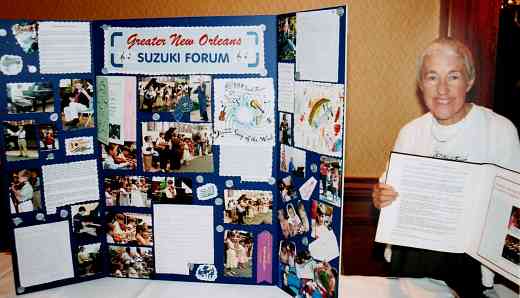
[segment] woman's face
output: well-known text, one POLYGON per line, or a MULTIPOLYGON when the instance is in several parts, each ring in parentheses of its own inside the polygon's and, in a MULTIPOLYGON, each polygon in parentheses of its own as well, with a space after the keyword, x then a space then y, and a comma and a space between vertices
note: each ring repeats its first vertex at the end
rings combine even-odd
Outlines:
POLYGON ((419 86, 423 94, 425 103, 429 110, 441 125, 449 125, 457 123, 464 118, 469 111, 470 104, 466 102, 465 98, 466 94, 471 88, 474 82, 473 80, 468 81, 467 76, 462 58, 449 48, 444 47, 433 50, 429 55, 425 56, 421 72, 421 80, 419 86))

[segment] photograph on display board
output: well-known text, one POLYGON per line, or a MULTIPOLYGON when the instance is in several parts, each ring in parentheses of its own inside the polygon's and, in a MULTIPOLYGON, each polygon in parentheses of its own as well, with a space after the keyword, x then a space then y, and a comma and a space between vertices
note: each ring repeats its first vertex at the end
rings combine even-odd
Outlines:
POLYGON ((503 248, 502 253, 502 257, 503 257, 509 261, 517 265, 520 265, 520 242, 519 238, 513 236, 509 234, 507 234, 505 239, 503 248))
POLYGON ((309 297, 332 298, 337 297, 338 271, 327 262, 322 262, 314 260, 306 249, 305 250, 298 253, 295 258, 294 264, 286 264, 280 261, 280 279, 283 290, 292 296, 297 297, 309 297))
POLYGON ((311 210, 311 228, 312 226, 311 236, 314 240, 309 244, 309 250, 312 257, 317 260, 327 262, 336 259, 339 255, 339 242, 333 230, 333 207, 329 205, 313 200, 311 210))
POLYGON ((151 190, 151 194, 154 203, 175 204, 192 204, 193 197, 192 184, 192 179, 185 177, 152 177, 151 190))
POLYGON ((292 203, 287 204, 284 208, 278 210, 277 215, 281 230, 282 234, 285 239, 299 235, 302 235, 306 233, 310 230, 309 219, 304 207, 303 202, 300 201, 296 206, 292 203))
POLYGON ((169 122, 142 122, 142 129, 143 144, 142 148, 143 164, 144 171, 149 172, 213 172, 212 131, 211 124, 200 124, 169 122))
POLYGON ((296 16, 294 15, 292 16, 284 16, 278 18, 278 57, 279 61, 294 61, 296 57, 296 20, 296 16))
POLYGON ((235 230, 224 230, 224 248, 225 246, 224 261, 225 267, 224 272, 224 276, 231 277, 252 278, 252 267, 253 245, 254 243, 253 234, 245 231, 235 230))
POLYGON ((107 227, 107 243, 123 244, 143 246, 153 246, 152 227, 152 220, 150 214, 126 213, 119 213, 109 212, 106 217, 107 227))
POLYGON ((293 199, 297 199, 299 197, 298 193, 295 189, 292 177, 291 176, 287 176, 287 177, 278 180, 278 190, 279 188, 281 198, 283 202, 288 202, 293 199))
POLYGON ((192 105, 190 115, 190 121, 211 121, 211 76, 207 75, 190 75, 190 93, 192 105))
POLYGON ((283 240, 281 242, 280 240, 279 251, 279 259, 280 263, 288 265, 294 267, 295 265, 296 252, 297 252, 295 243, 291 241, 283 240))
POLYGON ((8 121, 4 122, 4 148, 6 156, 6 160, 9 162, 16 161, 30 160, 39 158, 37 136, 37 131, 36 126, 33 120, 22 120, 18 121, 8 121))
POLYGON ((54 112, 54 101, 53 86, 51 82, 29 82, 25 83, 6 83, 7 95, 7 110, 9 114, 18 114, 34 112, 54 112))
POLYGON ((272 224, 272 206, 273 196, 271 191, 249 190, 244 190, 226 189, 224 192, 225 205, 224 216, 224 223, 248 225, 268 224, 272 224))
POLYGON ((114 277, 119 277, 140 278, 149 279, 153 273, 153 255, 152 248, 146 247, 141 247, 109 246, 110 270, 110 275, 114 277))
POLYGON ((279 130, 280 140, 280 144, 288 145, 292 145, 293 144, 292 135, 292 114, 286 113, 279 113, 280 117, 280 126, 279 130))
POLYGON ((11 27, 12 34, 13 34, 17 42, 18 46, 20 46, 24 52, 28 54, 33 53, 38 51, 38 23, 33 21, 31 22, 22 22, 15 24, 11 27))
POLYGON ((111 176, 105 177, 104 184, 105 198, 107 207, 116 206, 151 207, 151 183, 149 177, 137 176, 111 176))
POLYGON ((61 79, 59 84, 60 88, 60 95, 61 101, 60 105, 61 117, 64 130, 71 130, 85 128, 90 128, 94 127, 94 121, 93 117, 94 109, 94 87, 91 80, 81 79, 61 79))
POLYGON ((99 211, 100 203, 98 202, 94 202, 92 203, 84 203, 73 205, 71 206, 71 210, 73 230, 76 240, 83 242, 86 241, 93 241, 97 240, 100 235, 102 235, 102 226, 100 216, 100 209, 99 211))
POLYGON ((94 154, 94 140, 92 136, 87 136, 89 137, 66 138, 65 141, 65 146, 66 156, 94 154))
POLYGON ((295 146, 301 148, 323 154, 337 157, 341 157, 343 153, 343 128, 344 106, 344 86, 340 84, 332 84, 303 81, 295 82, 294 142, 295 146))
POLYGON ((304 177, 305 172, 306 156, 306 152, 302 150, 292 147, 284 145, 280 145, 280 170, 282 171, 298 177, 304 177))
POLYGON ((135 170, 137 163, 136 159, 137 157, 137 151, 136 147, 135 142, 124 142, 124 145, 121 145, 113 143, 109 143, 109 145, 101 144, 101 149, 102 157, 101 155, 103 169, 108 170, 135 170))
POLYGON ((173 112, 184 102, 190 100, 189 80, 189 76, 185 75, 180 75, 176 76, 165 76, 143 77, 138 79, 139 111, 146 112, 173 112))
POLYGON ((341 206, 342 189, 343 185, 342 181, 341 160, 336 158, 331 158, 322 156, 320 159, 320 200, 324 201, 328 203, 332 204, 337 207, 341 206))
POLYGON ((54 151, 59 149, 58 131, 55 126, 54 124, 49 124, 45 125, 42 125, 38 126, 39 134, 40 151, 54 151))
POLYGON ((42 210, 41 193, 41 186, 40 169, 23 169, 21 170, 17 170, 10 172, 9 179, 9 197, 11 214, 15 214, 37 210, 42 210))
POLYGON ((76 256, 78 267, 77 265, 78 276, 81 277, 91 276, 103 272, 103 259, 100 251, 101 243, 95 243, 91 244, 85 245, 80 245, 76 250, 76 256))

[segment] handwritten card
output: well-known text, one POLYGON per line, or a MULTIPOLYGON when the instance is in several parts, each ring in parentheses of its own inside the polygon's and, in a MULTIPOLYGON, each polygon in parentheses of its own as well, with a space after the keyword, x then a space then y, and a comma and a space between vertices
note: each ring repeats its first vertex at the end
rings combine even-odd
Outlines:
POLYGON ((219 176, 240 176, 243 181, 250 181, 267 182, 272 177, 273 147, 267 146, 220 146, 220 157, 219 176))
POLYGON ((220 79, 214 80, 215 98, 214 130, 215 144, 222 145, 274 145, 275 138, 274 113, 274 87, 272 78, 260 78, 256 79, 220 79))

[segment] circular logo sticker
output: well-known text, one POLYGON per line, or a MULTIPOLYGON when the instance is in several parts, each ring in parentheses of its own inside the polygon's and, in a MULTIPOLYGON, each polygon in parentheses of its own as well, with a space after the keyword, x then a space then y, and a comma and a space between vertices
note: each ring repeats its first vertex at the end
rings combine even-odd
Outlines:
POLYGON ((317 165, 314 163, 310 165, 310 168, 312 173, 316 173, 318 169, 317 165))
POLYGON ((202 183, 204 182, 204 177, 200 175, 196 176, 196 182, 201 184, 202 183))
POLYGON ((23 221, 21 218, 17 217, 12 219, 14 225, 16 226, 20 225, 23 221))
POLYGON ((60 212, 60 216, 63 218, 67 218, 68 216, 68 211, 66 210, 61 210, 60 212))
POLYGON ((220 233, 222 233, 224 231, 224 227, 221 225, 219 225, 216 227, 216 231, 220 233))
POLYGON ((29 73, 36 73, 37 71, 37 67, 33 65, 29 65, 27 66, 28 68, 29 73))
POLYGON ((308 243, 308 238, 307 237, 303 237, 301 241, 304 246, 308 246, 309 242, 308 243))
POLYGON ((216 198, 215 201, 215 205, 219 206, 223 204, 223 202, 222 198, 216 198))
POLYGON ((45 220, 44 214, 42 213, 37 213, 35 218, 37 219, 35 220, 41 221, 45 220))
POLYGON ((270 177, 272 178, 269 178, 268 182, 270 185, 274 185, 276 183, 276 179, 274 177, 270 177))
POLYGON ((230 180, 226 180, 225 185, 225 186, 229 188, 233 187, 234 183, 233 184, 233 180, 229 179, 230 180))
POLYGON ((50 118, 50 120, 54 122, 58 120, 58 114, 56 113, 52 113, 49 118, 50 118))
POLYGON ((152 119, 155 121, 156 121, 160 119, 160 115, 157 113, 155 113, 152 115, 152 119))

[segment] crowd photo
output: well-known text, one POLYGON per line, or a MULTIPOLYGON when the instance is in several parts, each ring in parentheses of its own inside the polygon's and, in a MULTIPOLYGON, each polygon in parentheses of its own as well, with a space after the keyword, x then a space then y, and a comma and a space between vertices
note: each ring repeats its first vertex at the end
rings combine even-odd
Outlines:
POLYGON ((92 203, 83 203, 71 206, 72 219, 73 223, 73 229, 76 240, 80 241, 80 242, 97 240, 101 234, 102 228, 100 216, 99 206, 99 202, 94 202, 92 203))
POLYGON ((10 173, 10 184, 9 193, 11 214, 23 213, 42 209, 41 196, 40 192, 41 188, 40 171, 35 169, 24 169, 22 170, 16 170, 10 173))
POLYGON ((106 204, 107 207, 116 206, 151 207, 151 186, 149 178, 140 176, 110 176, 105 178, 104 185, 106 204))
POLYGON ((143 246, 153 246, 152 227, 152 220, 150 214, 124 213, 117 213, 109 212, 106 217, 107 223, 107 243, 124 244, 143 246))
POLYGON ((225 202, 224 223, 235 224, 249 225, 268 224, 272 224, 272 192, 268 191, 252 190, 240 190, 226 189, 224 192, 225 202))
POLYGON ((224 260, 225 267, 224 272, 224 276, 235 277, 252 277, 252 267, 253 245, 254 242, 252 233, 236 230, 224 230, 224 245, 225 249, 224 260))
POLYGON ((109 246, 110 268, 110 275, 116 277, 143 278, 149 278, 153 272, 153 257, 152 248, 142 247, 109 246))
POLYGON ((143 112, 173 112, 182 100, 189 100, 189 76, 185 75, 180 75, 178 76, 165 76, 143 77, 140 78, 138 83, 139 99, 139 110, 143 112))
POLYGON ((192 179, 185 177, 152 177, 152 196, 154 203, 175 204, 192 204, 193 197, 192 186, 192 179))
POLYGON ((62 79, 60 82, 60 95, 61 101, 60 108, 63 127, 64 130, 71 130, 85 128, 93 128, 95 124, 93 116, 94 110, 94 87, 91 80, 79 79, 62 79))
POLYGON ((142 149, 143 165, 144 171, 151 172, 213 172, 213 162, 211 124, 199 124, 168 122, 142 122, 142 129, 143 142, 142 149))
POLYGON ((110 170, 135 170, 137 163, 136 159, 137 157, 137 150, 134 142, 124 142, 124 144, 122 145, 114 143, 110 143, 107 145, 101 144, 102 161, 103 169, 110 170))

